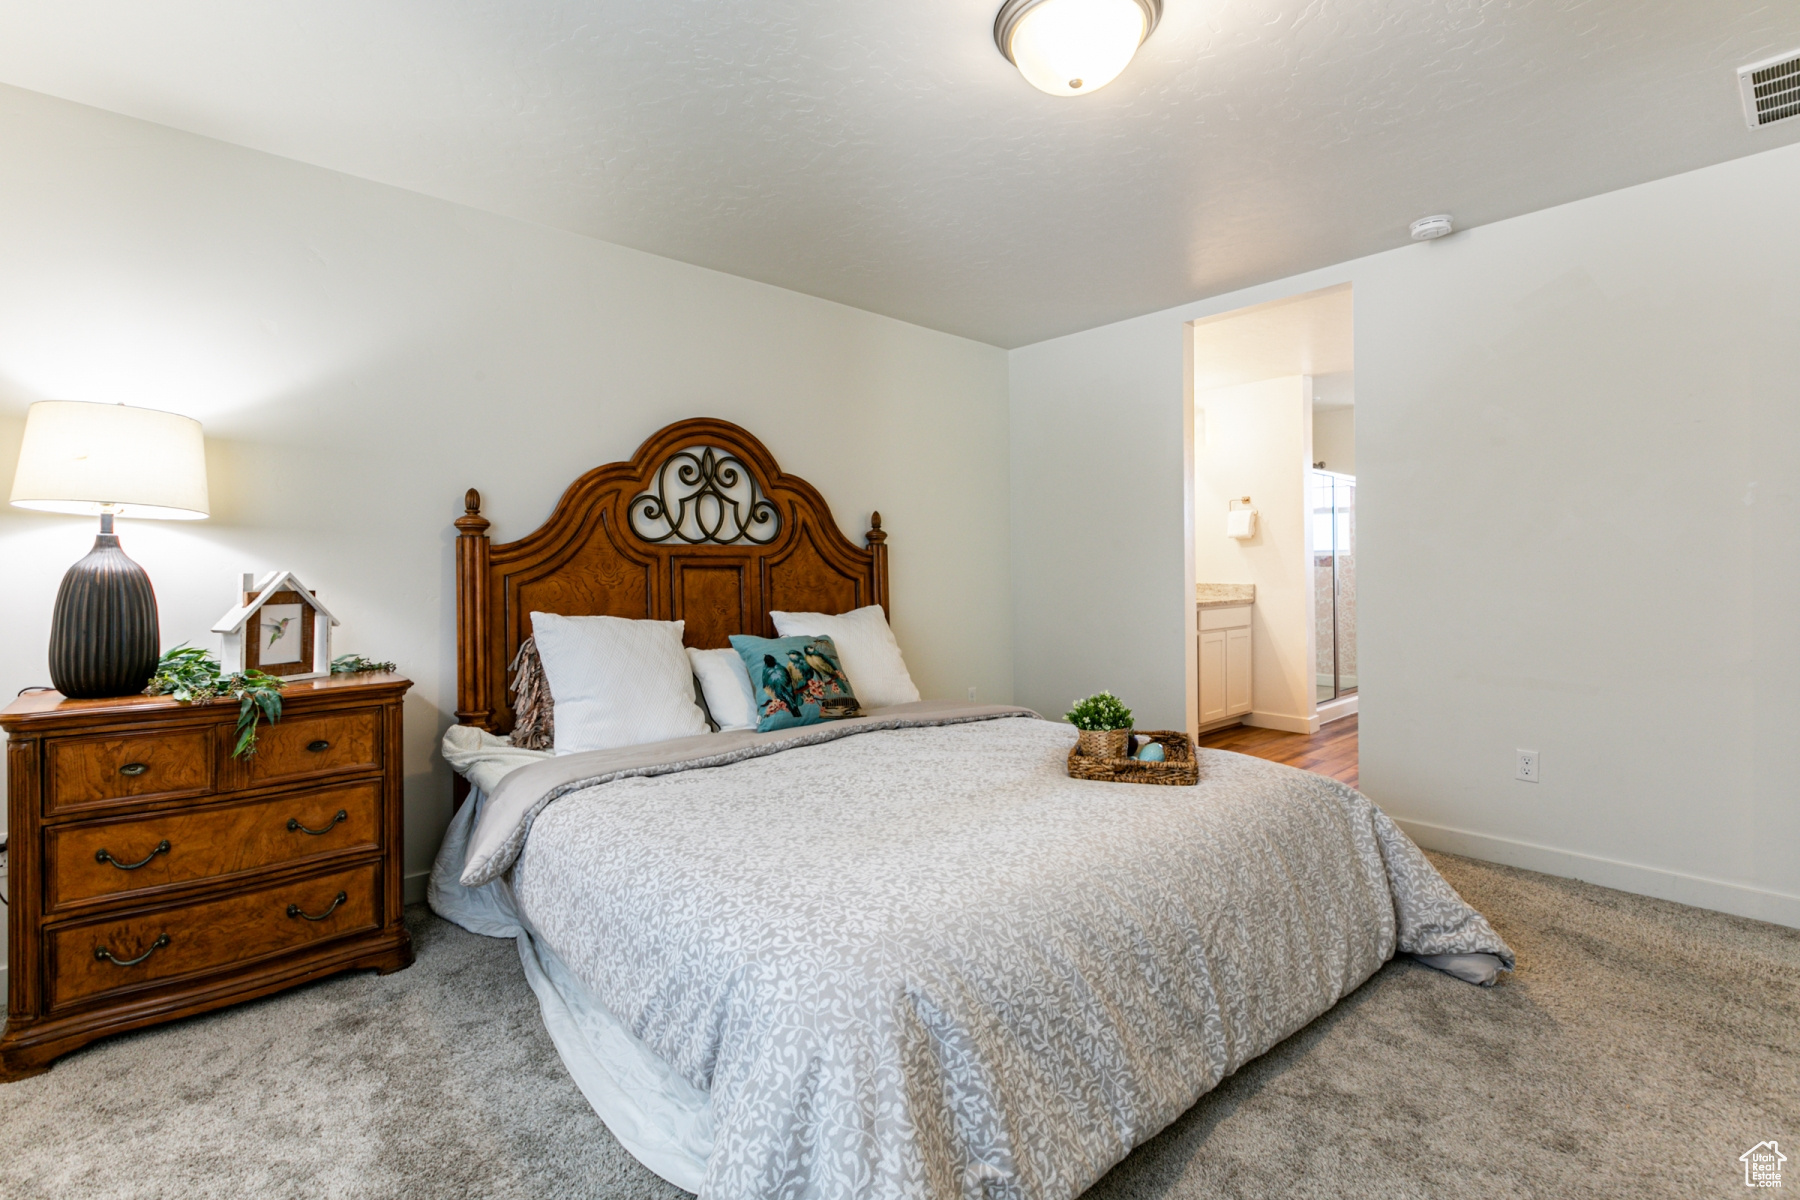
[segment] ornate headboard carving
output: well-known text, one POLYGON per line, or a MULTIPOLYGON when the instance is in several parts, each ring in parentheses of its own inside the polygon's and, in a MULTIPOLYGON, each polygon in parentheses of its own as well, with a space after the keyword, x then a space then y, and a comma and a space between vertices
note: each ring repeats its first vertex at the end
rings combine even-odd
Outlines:
POLYGON ((456 526, 458 721, 498 733, 510 732, 513 720, 507 693, 507 668, 530 629, 530 611, 685 621, 688 646, 723 647, 732 633, 774 636, 770 610, 841 612, 888 599, 886 536, 875 513, 863 548, 844 537, 822 496, 807 481, 783 473, 768 450, 750 432, 723 420, 700 418, 673 423, 648 438, 630 460, 594 468, 570 485, 543 526, 517 541, 495 544, 489 539, 478 492, 470 488, 456 526))

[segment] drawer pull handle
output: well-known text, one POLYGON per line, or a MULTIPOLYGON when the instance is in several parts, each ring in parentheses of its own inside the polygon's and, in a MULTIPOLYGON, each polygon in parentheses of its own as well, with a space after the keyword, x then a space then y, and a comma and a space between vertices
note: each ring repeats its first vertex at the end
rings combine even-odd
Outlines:
POLYGON ((327 739, 318 739, 309 743, 306 748, 310 752, 319 753, 329 749, 331 744, 327 739))
POLYGON ((140 762, 133 762, 120 766, 119 774, 130 777, 137 777, 146 774, 149 769, 147 765, 140 762))
POLYGON ((287 908, 286 913, 289 918, 300 918, 310 921, 321 921, 329 917, 347 898, 347 894, 343 891, 339 891, 329 907, 322 913, 316 916, 304 912, 298 904, 290 904, 287 908))
POLYGON ((141 860, 135 863, 127 864, 116 859, 104 847, 96 851, 95 860, 100 863, 109 863, 118 869, 128 871, 139 869, 150 863, 157 855, 169 853, 171 849, 171 843, 165 838, 141 860))
POLYGON ((325 827, 317 829, 310 828, 304 825, 296 818, 290 818, 285 825, 289 832, 299 831, 316 837, 327 833, 338 824, 347 820, 347 810, 340 809, 325 827))
POLYGON ((95 957, 97 961, 109 961, 120 967, 129 967, 144 963, 157 950, 169 945, 171 939, 165 931, 157 937, 150 947, 139 956, 129 959, 119 959, 104 947, 95 947, 95 957))

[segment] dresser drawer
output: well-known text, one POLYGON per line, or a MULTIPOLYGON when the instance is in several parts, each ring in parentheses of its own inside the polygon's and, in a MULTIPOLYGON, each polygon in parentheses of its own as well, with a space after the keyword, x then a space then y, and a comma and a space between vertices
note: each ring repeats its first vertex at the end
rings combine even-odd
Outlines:
POLYGON ((258 785, 330 773, 377 769, 381 764, 380 712, 375 709, 360 709, 324 715, 288 717, 259 731, 256 752, 244 759, 253 784, 258 785))
POLYGON ((215 752, 212 727, 198 727, 126 733, 103 737, 51 739, 47 744, 47 788, 44 808, 47 816, 128 802, 174 799, 206 794, 214 789, 215 752))
POLYGON ((233 896, 144 912, 126 917, 51 928, 47 932, 50 1009, 54 1011, 101 996, 226 969, 330 939, 379 928, 381 921, 378 864, 369 863, 353 868, 244 892, 233 896))
POLYGON ((142 816, 50 826, 45 829, 45 908, 53 913, 98 900, 126 897, 145 891, 301 862, 314 857, 379 848, 381 784, 377 781, 202 808, 181 808, 142 816))

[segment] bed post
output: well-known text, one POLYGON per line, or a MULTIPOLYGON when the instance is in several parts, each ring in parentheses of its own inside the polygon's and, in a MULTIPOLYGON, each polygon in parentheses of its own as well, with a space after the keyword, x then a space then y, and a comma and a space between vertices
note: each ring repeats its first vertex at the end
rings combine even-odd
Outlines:
POLYGON ((866 542, 872 557, 872 581, 874 593, 873 602, 880 605, 891 623, 892 617, 889 596, 887 549, 885 545, 887 534, 881 529, 881 518, 878 511, 871 514, 871 528, 866 535, 866 542))
MULTIPOLYGON (((491 726, 492 710, 485 650, 488 644, 489 616, 487 601, 490 541, 486 533, 490 523, 480 515, 480 493, 472 487, 465 494, 465 514, 454 522, 458 530, 455 555, 457 620, 457 723, 485 729, 491 726)), ((459 773, 453 773, 452 809, 460 808, 470 792, 470 783, 459 773)))
POLYGON ((454 522, 458 530, 456 545, 457 663, 457 722, 489 730, 493 714, 492 695, 487 660, 491 634, 488 591, 490 542, 487 532, 490 522, 480 514, 481 496, 473 487, 465 495, 465 514, 454 522))

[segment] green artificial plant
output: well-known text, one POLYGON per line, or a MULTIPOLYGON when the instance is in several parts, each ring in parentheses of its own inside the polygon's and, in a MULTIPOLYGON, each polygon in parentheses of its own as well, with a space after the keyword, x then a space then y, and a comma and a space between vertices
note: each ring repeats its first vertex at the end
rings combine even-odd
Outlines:
POLYGON ((393 672, 397 670, 397 663, 390 661, 380 661, 372 660, 356 654, 346 654, 335 657, 331 662, 331 674, 367 672, 393 672))
POLYGON ((1064 717, 1079 730, 1103 731, 1133 728, 1133 712, 1107 690, 1094 695, 1075 701, 1074 706, 1064 717))
POLYGON ((238 701, 237 740, 233 752, 234 757, 255 753, 257 725, 260 718, 272 724, 280 720, 282 679, 253 668, 225 676, 218 661, 210 652, 184 644, 161 655, 154 677, 144 691, 149 695, 168 694, 180 703, 205 703, 221 697, 229 697, 238 701))

